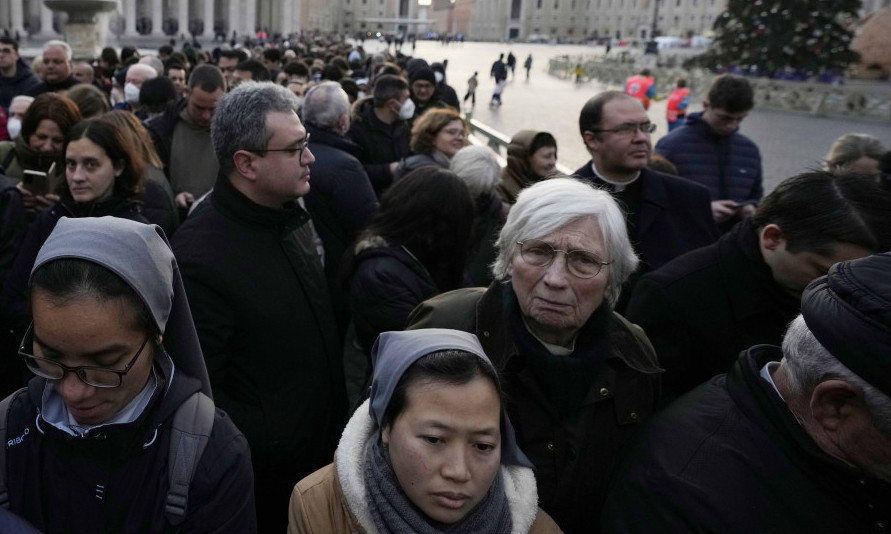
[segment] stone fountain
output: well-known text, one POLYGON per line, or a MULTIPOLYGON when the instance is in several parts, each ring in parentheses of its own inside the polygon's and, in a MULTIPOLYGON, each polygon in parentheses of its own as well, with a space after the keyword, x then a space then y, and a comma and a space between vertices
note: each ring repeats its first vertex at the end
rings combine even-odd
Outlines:
POLYGON ((117 6, 117 0, 44 0, 45 5, 51 10, 68 13, 68 20, 63 30, 64 39, 71 46, 74 59, 91 59, 98 56, 104 43, 101 42, 99 25, 97 19, 97 14, 114 10, 117 6))

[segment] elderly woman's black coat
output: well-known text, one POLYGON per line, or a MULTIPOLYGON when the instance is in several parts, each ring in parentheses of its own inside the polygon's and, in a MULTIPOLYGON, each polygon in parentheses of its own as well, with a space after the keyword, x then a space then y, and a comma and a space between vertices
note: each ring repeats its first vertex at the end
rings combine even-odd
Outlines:
POLYGON ((485 290, 481 288, 462 289, 442 294, 423 303, 411 313, 408 328, 452 328, 477 334, 487 355, 500 372, 507 401, 508 414, 515 427, 519 445, 536 467, 540 507, 548 513, 566 533, 596 533, 608 475, 617 453, 639 426, 653 414, 659 395, 659 369, 653 349, 642 330, 613 312, 607 317, 609 342, 607 351, 579 407, 573 413, 563 414, 555 398, 549 398, 532 368, 529 347, 520 346, 513 334, 504 300, 513 296, 510 285, 496 281, 485 290))

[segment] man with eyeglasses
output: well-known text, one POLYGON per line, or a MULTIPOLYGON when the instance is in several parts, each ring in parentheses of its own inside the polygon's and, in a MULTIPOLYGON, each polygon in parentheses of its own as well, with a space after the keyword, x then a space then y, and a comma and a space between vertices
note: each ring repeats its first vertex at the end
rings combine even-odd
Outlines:
POLYGON ((590 162, 577 170, 575 174, 609 191, 623 205, 628 233, 635 251, 641 258, 641 267, 627 282, 616 310, 623 311, 630 295, 631 289, 641 274, 659 267, 683 253, 710 244, 718 238, 718 232, 711 215, 708 191, 703 187, 688 181, 647 168, 652 149, 650 134, 656 129, 640 101, 620 91, 606 91, 590 99, 582 109, 579 119, 581 135, 592 158, 590 162))
POLYGON ((20 58, 18 50, 20 46, 16 40, 5 36, 0 36, 0 107, 8 113, 11 102, 15 96, 22 95, 35 86, 40 84, 40 80, 34 74, 26 62, 20 58))
POLYGON ((754 92, 749 82, 743 77, 726 74, 715 78, 709 88, 707 99, 703 103, 704 111, 688 115, 685 125, 672 131, 657 143, 656 152, 671 161, 678 169, 680 176, 705 186, 710 192, 713 217, 725 232, 741 219, 751 217, 763 194, 761 154, 755 143, 738 131, 740 125, 754 105, 754 92))
POLYGON ((295 111, 300 103, 291 91, 270 82, 245 82, 221 98, 211 123, 211 136, 221 172, 204 207, 193 213, 175 234, 172 245, 181 269, 218 407, 226 411, 251 444, 255 476, 258 525, 261 532, 284 531, 287 523, 287 504, 294 485, 304 477, 330 462, 346 419, 347 401, 342 363, 342 349, 309 214, 297 202, 310 191, 310 167, 316 158, 308 147, 309 135, 295 111))
POLYGON ((25 94, 35 97, 48 92, 59 92, 66 91, 80 82, 72 75, 72 49, 65 41, 57 40, 52 40, 44 43, 42 57, 44 64, 43 81, 29 89, 25 94))

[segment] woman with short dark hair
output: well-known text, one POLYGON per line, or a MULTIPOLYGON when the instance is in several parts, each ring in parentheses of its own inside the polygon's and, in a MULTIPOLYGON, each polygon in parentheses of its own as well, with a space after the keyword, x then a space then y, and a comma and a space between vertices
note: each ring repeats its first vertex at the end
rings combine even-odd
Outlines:
POLYGON ((358 339, 367 354, 378 334, 384 331, 402 329, 410 311, 422 301, 444 291, 462 287, 467 242, 474 214, 473 204, 466 186, 452 172, 434 167, 423 167, 398 181, 382 196, 379 210, 354 245, 346 264, 350 279, 350 308, 358 339))

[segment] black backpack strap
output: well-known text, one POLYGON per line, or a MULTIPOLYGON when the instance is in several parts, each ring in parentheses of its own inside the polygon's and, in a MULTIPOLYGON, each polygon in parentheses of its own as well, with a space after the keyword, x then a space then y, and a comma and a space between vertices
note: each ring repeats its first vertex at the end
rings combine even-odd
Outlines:
POLYGON ((5 174, 6 170, 16 155, 15 148, 11 148, 0 165, 0 173, 5 174))
POLYGON ((9 444, 7 438, 7 418, 10 406, 17 396, 25 392, 27 388, 22 388, 0 401, 0 508, 9 508, 9 496, 6 484, 7 477, 6 472, 6 450, 9 444))
POLYGON ((195 392, 177 410, 173 419, 169 448, 169 464, 168 468, 169 482, 165 512, 169 523, 178 527, 184 520, 187 512, 189 488, 201 457, 208 442, 214 424, 215 406, 211 398, 200 392, 195 392))

